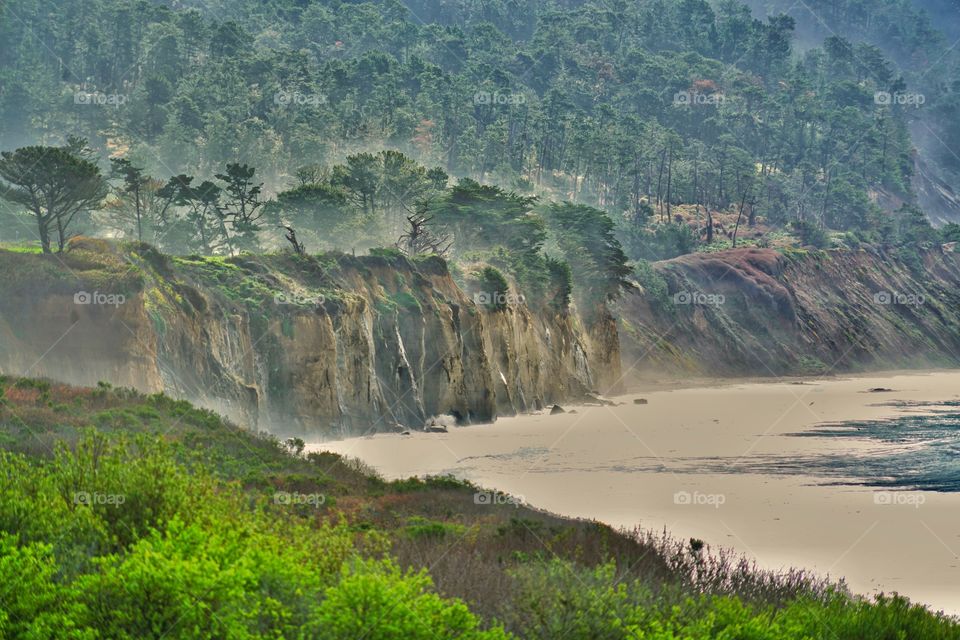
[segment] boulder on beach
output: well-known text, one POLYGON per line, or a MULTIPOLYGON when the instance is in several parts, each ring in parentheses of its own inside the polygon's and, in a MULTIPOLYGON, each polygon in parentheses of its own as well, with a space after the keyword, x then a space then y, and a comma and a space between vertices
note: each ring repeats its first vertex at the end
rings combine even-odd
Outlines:
POLYGON ((554 404, 551 409, 550 411, 550 415, 553 415, 565 413, 567 412, 559 405, 557 404, 554 404))

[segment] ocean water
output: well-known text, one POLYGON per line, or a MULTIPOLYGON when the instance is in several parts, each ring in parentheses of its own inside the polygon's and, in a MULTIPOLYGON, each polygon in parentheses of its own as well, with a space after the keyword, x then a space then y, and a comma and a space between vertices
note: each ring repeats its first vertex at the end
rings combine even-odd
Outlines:
POLYGON ((875 421, 852 422, 823 426, 801 433, 789 434, 789 437, 846 439, 856 439, 876 446, 870 447, 866 453, 857 453, 854 447, 849 454, 821 456, 821 460, 811 460, 805 471, 826 478, 840 476, 849 478, 837 484, 858 484, 867 486, 943 492, 960 492, 960 401, 935 403, 897 403, 906 413, 894 419, 875 421), (927 410, 936 407, 934 415, 909 414, 910 409, 927 410))
POLYGON ((802 432, 783 434, 784 438, 800 438, 849 440, 858 446, 833 447, 834 452, 750 456, 746 458, 698 458, 683 471, 701 470, 716 473, 753 473, 777 475, 806 475, 826 484, 937 492, 960 492, 960 401, 930 403, 890 403, 905 412, 892 420, 856 421, 822 425, 802 432))

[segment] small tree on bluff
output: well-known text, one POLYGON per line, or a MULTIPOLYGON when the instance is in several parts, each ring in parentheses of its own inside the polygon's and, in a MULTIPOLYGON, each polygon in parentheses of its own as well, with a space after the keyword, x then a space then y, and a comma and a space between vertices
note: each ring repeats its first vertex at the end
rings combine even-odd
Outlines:
POLYGON ((0 186, 3 190, 2 197, 25 208, 33 214, 37 222, 39 239, 44 253, 52 253, 52 241, 56 242, 57 252, 62 252, 69 237, 69 229, 78 214, 98 207, 108 193, 108 185, 96 164, 75 154, 75 146, 64 147, 30 146, 11 152, 0 152, 0 186))

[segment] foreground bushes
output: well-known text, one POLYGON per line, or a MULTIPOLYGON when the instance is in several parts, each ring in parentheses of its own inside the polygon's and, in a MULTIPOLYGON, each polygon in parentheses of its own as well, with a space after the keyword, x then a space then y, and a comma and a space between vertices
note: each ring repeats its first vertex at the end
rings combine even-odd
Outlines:
MULTIPOLYGON (((576 530, 573 523, 547 529, 532 520, 514 519, 491 534, 506 553, 469 565, 467 555, 479 553, 479 529, 422 518, 395 518, 397 526, 373 526, 330 511, 276 503, 268 487, 246 488, 215 476, 213 469, 177 462, 177 447, 143 434, 131 439, 88 431, 71 450, 62 444, 53 456, 31 458, 0 451, 0 638, 54 639, 225 638, 286 638, 387 640, 553 638, 605 640, 759 640, 960 638, 959 625, 897 597, 862 602, 798 572, 776 575, 708 554, 701 545, 640 541, 658 561, 641 565, 642 556, 630 559, 630 567, 660 568, 656 574, 627 571, 616 562, 583 562, 583 550, 599 540, 609 550, 601 528, 576 530), (497 591, 472 590, 471 607, 487 613, 482 621, 465 602, 439 594, 423 565, 437 566, 444 557, 457 557, 466 584, 499 575, 497 591), (421 564, 404 570, 385 552, 400 545, 425 551, 421 564), (561 559, 542 541, 568 538, 577 530, 577 555, 561 559)), ((452 508, 466 501, 437 504, 430 487, 447 492, 470 491, 455 483, 398 483, 394 507, 413 500, 421 511, 452 508)), ((373 502, 361 502, 358 513, 373 511, 373 502)), ((384 492, 383 482, 373 482, 371 491, 384 492)), ((318 455, 328 471, 332 460, 318 455)))
POLYGON ((747 605, 737 596, 689 596, 667 587, 656 592, 636 581, 629 583, 617 582, 612 565, 591 569, 577 568, 557 560, 525 567, 515 573, 520 595, 504 608, 505 619, 524 638, 586 638, 601 640, 807 640, 823 638, 838 640, 883 640, 928 639, 943 640, 960 638, 960 625, 936 615, 904 598, 879 596, 874 602, 850 599, 847 595, 833 591, 816 598, 800 598, 779 607, 761 604, 747 605))
POLYGON ((32 464, 18 455, 0 454, 0 638, 340 638, 344 637, 391 638, 452 637, 481 640, 507 637, 502 630, 479 631, 479 622, 463 603, 436 596, 426 574, 400 572, 389 560, 359 559, 381 555, 385 545, 379 534, 356 534, 345 524, 316 523, 270 506, 264 495, 252 501, 239 488, 186 472, 172 461, 170 447, 146 439, 120 445, 107 443, 100 434, 84 438, 73 453, 61 449, 51 462, 32 464))

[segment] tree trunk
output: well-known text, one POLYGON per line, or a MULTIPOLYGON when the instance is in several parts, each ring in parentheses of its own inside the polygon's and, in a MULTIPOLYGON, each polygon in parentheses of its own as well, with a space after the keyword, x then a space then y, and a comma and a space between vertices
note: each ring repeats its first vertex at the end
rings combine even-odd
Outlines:
POLYGON ((739 207, 738 214, 732 239, 732 248, 736 248, 737 238, 739 227, 742 217, 744 208, 746 201, 746 191, 742 196, 741 202, 739 207))
POLYGON ((60 215, 56 215, 57 228, 58 236, 57 240, 58 246, 58 253, 63 253, 65 246, 66 239, 65 236, 65 231, 62 218, 60 215))
POLYGON ((52 253, 51 248, 49 233, 48 221, 45 222, 41 214, 37 214, 38 225, 38 229, 42 250, 44 254, 48 254, 52 253))

